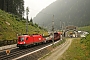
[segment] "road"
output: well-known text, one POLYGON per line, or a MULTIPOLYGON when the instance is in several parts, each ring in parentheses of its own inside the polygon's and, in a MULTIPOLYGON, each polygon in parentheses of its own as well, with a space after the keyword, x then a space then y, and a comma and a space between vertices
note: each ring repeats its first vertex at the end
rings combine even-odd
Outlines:
POLYGON ((55 49, 54 48, 53 53, 46 57, 47 58, 41 59, 44 60, 57 60, 68 48, 71 44, 72 40, 73 39, 67 39, 66 42, 59 46, 55 49))

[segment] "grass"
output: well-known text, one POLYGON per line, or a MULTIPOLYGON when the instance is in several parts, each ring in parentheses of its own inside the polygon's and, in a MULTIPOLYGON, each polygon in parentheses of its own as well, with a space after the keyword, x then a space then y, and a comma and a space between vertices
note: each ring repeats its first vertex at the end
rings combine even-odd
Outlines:
POLYGON ((85 26, 83 27, 79 27, 78 30, 85 31, 89 32, 90 34, 90 26, 85 26))
MULTIPOLYGON (((20 35, 21 34, 25 34, 26 32, 26 22, 25 24, 26 21, 25 20, 18 17, 12 14, 7 13, 1 10, 0 11, 0 40, 9 40, 16 39, 18 33, 20 35)), ((32 35, 30 34, 37 34, 35 33, 42 34, 46 35, 47 33, 44 29, 40 29, 39 27, 34 24, 33 27, 30 23, 28 26, 28 34, 32 35)))
POLYGON ((68 50, 57 60, 90 60, 90 35, 88 35, 85 40, 84 38, 82 39, 78 38, 74 39, 68 50))

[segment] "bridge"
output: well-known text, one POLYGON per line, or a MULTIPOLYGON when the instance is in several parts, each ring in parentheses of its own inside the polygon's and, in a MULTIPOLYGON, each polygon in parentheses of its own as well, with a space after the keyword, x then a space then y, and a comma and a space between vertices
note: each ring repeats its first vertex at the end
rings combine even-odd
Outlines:
POLYGON ((75 26, 66 26, 64 32, 64 37, 77 37, 78 32, 77 31, 77 27, 75 26))

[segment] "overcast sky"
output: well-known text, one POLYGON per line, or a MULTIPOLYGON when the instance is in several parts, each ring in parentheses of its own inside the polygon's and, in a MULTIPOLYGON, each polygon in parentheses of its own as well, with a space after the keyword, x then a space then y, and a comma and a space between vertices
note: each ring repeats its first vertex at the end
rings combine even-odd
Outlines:
MULTIPOLYGON (((57 0, 24 0, 25 4, 24 2, 25 6, 25 10, 27 6, 28 8, 29 6, 29 12, 30 10, 29 15, 29 19, 32 17, 33 18, 43 9, 55 1, 57 0)), ((26 14, 25 13, 25 15, 26 15, 26 14)))

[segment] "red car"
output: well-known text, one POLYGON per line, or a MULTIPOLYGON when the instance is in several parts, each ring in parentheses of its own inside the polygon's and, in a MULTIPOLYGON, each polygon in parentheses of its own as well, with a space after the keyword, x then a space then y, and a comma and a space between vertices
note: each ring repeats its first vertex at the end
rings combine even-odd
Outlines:
POLYGON ((60 35, 62 35, 58 32, 56 33, 54 33, 54 40, 60 40, 60 35))

